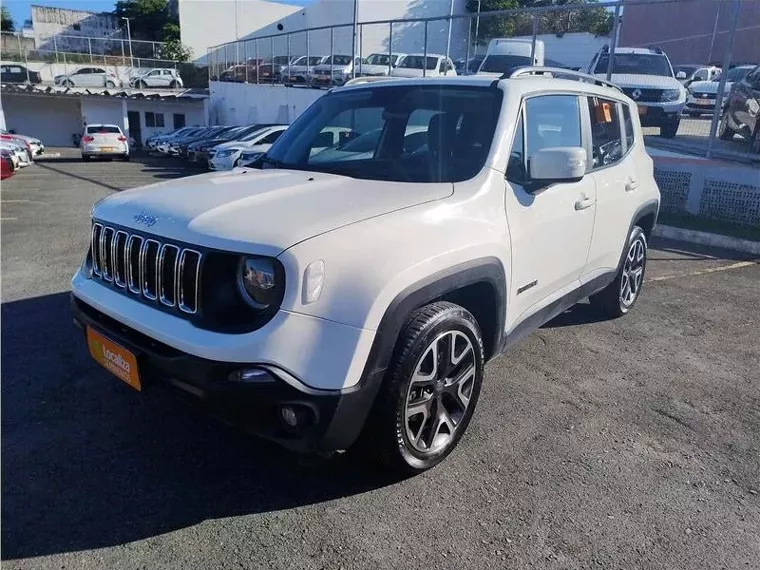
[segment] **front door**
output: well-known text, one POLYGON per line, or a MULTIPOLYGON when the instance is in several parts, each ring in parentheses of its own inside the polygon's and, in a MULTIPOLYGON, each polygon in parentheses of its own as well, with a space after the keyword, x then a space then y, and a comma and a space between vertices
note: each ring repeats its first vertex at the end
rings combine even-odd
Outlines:
POLYGON ((516 132, 507 169, 506 198, 507 221, 511 238, 512 260, 512 272, 508 297, 508 330, 520 321, 580 286, 580 276, 585 265, 593 232, 596 207, 596 189, 593 177, 587 176, 578 182, 553 184, 538 190, 531 190, 530 161, 532 155, 543 148, 556 147, 583 147, 579 97, 572 95, 541 95, 526 99, 516 132))
POLYGON ((140 120, 140 113, 136 111, 127 111, 128 119, 128 125, 129 135, 135 142, 136 146, 141 146, 142 142, 140 120))

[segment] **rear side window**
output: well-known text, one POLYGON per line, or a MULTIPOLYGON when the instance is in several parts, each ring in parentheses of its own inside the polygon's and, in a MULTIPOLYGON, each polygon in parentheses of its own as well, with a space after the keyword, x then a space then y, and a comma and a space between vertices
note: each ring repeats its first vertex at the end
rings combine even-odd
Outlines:
POLYGON ((117 126, 101 125, 96 125, 92 126, 88 126, 86 132, 89 134, 121 134, 121 130, 117 126))
POLYGON ((591 124, 592 144, 592 165, 593 169, 599 168, 613 164, 622 158, 623 152, 621 125, 617 101, 596 97, 587 97, 591 124))

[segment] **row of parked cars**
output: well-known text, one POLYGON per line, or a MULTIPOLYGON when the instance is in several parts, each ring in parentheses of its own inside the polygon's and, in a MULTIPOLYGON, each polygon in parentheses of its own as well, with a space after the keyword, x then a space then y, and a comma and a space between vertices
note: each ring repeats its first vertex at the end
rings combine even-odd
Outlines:
POLYGON ((245 166, 263 155, 289 126, 284 124, 255 124, 248 125, 201 127, 185 127, 168 133, 151 136, 146 141, 146 147, 149 153, 186 159, 191 163, 217 171, 229 170, 237 166, 245 166))
MULTIPOLYGON (((77 69, 71 73, 61 74, 54 77, 55 85, 63 87, 91 87, 122 88, 126 86, 124 81, 112 70, 97 66, 85 66, 77 69)), ((173 68, 141 68, 133 71, 127 81, 129 87, 138 89, 153 88, 162 88, 181 89, 184 84, 179 72, 173 68)), ((0 68, 0 79, 1 83, 24 84, 38 84, 42 82, 40 73, 29 69, 24 65, 12 63, 14 64, 3 64, 0 68)))
POLYGON ((4 129, 0 129, 0 160, 1 178, 5 179, 11 176, 19 169, 28 166, 33 163, 34 158, 44 153, 45 148, 42 142, 37 138, 18 134, 4 129))

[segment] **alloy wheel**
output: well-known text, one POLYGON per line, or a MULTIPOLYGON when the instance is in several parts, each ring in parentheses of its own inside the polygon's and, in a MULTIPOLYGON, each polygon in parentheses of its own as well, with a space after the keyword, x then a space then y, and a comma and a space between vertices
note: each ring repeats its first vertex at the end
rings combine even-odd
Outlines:
POLYGON ((419 453, 428 454, 439 452, 451 443, 470 403, 475 383, 477 362, 472 342, 464 333, 457 331, 446 331, 437 337, 424 351, 416 366, 410 382, 405 402, 404 421, 406 436, 411 446, 419 453))
POLYGON ((623 269, 620 288, 620 301, 626 307, 630 307, 636 299, 639 293, 643 280, 646 251, 646 245, 642 238, 637 238, 630 246, 626 258, 623 269))

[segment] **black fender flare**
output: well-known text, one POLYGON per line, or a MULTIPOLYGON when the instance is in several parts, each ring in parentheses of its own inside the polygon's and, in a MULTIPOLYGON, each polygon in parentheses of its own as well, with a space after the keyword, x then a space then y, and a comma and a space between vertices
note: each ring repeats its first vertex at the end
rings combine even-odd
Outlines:
POLYGON ((654 215, 654 222, 652 228, 653 230, 656 225, 659 212, 659 200, 653 199, 641 204, 632 217, 626 236, 626 240, 620 254, 619 260, 616 273, 619 272, 624 262, 627 249, 628 240, 634 227, 647 215, 654 215))

